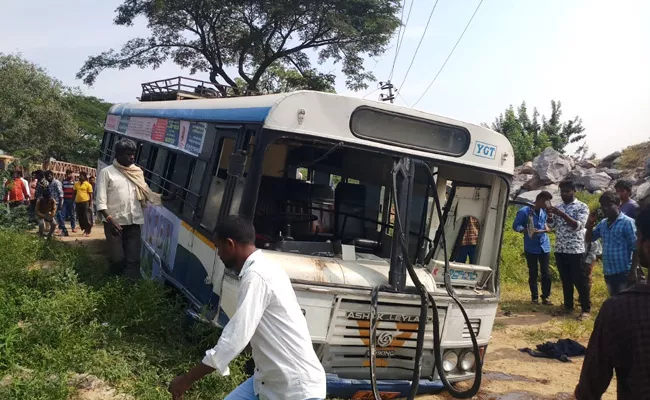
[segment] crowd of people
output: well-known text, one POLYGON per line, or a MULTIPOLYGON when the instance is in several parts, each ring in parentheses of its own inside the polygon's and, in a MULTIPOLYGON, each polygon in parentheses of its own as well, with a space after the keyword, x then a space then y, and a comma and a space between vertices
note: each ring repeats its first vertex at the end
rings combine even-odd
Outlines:
POLYGON ((57 229, 60 236, 69 236, 69 232, 66 226, 66 220, 70 221, 71 233, 77 233, 77 220, 84 236, 90 235, 95 220, 94 216, 93 203, 95 188, 95 177, 88 177, 86 172, 80 172, 75 180, 71 170, 67 170, 63 182, 57 179, 52 171, 34 171, 29 182, 24 178, 21 170, 14 170, 12 179, 5 181, 3 201, 11 208, 23 206, 28 207, 30 221, 38 224, 40 235, 47 238, 52 237, 57 229))
POLYGON ((551 246, 549 234, 553 230, 556 235, 554 250, 556 265, 562 282, 564 310, 568 313, 572 313, 574 309, 574 287, 577 291, 581 310, 580 319, 590 318, 591 306, 590 297, 593 267, 598 258, 602 259, 606 285, 610 295, 615 295, 644 277, 638 265, 638 258, 636 254, 636 230, 634 221, 640 207, 631 197, 632 183, 622 180, 615 184, 616 192, 606 192, 599 197, 600 209, 591 211, 588 206, 575 197, 576 187, 572 181, 566 180, 559 185, 562 202, 556 206, 551 205, 552 195, 546 191, 539 193, 533 206, 524 206, 518 211, 513 224, 513 229, 524 234, 524 250, 529 272, 529 281, 531 300, 534 304, 539 304, 538 273, 541 273, 541 299, 543 305, 551 305, 551 281, 549 269, 551 246))

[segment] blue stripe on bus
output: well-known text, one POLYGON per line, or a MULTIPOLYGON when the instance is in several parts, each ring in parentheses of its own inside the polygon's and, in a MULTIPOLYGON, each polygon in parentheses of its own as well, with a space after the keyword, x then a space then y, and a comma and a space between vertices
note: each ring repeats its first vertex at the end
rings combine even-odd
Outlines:
POLYGON ((227 109, 149 109, 131 108, 125 105, 118 105, 109 111, 111 114, 137 117, 144 117, 163 118, 181 120, 218 122, 228 122, 264 122, 272 107, 225 108, 227 109))

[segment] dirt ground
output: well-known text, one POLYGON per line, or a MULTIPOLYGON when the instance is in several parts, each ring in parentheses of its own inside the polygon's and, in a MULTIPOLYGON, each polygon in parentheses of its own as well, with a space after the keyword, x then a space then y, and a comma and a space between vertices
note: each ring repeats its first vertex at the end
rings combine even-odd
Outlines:
MULTIPOLYGON (((486 356, 481 391, 472 399, 479 400, 563 400, 574 399, 573 392, 578 381, 582 364, 582 358, 574 358, 572 362, 566 363, 555 360, 535 358, 517 349, 527 347, 534 348, 535 343, 529 343, 522 332, 537 326, 541 331, 549 326, 552 316, 545 314, 530 313, 505 316, 500 313, 497 317, 496 326, 489 344, 486 356)), ((94 253, 100 255, 103 251, 103 230, 101 225, 96 227, 88 239, 79 233, 61 239, 65 242, 86 246, 94 253)), ((452 398, 448 395, 443 394, 430 396, 420 396, 419 400, 446 400, 452 398)), ((616 400, 614 380, 602 400, 616 400)))
MULTIPOLYGON (((521 332, 535 326, 542 330, 548 327, 552 317, 546 314, 523 314, 512 316, 497 315, 497 324, 500 328, 493 331, 486 355, 482 384, 479 394, 472 398, 478 400, 564 400, 575 399, 573 392, 579 379, 583 358, 574 358, 572 362, 564 363, 556 360, 535 358, 517 349, 528 347, 534 348, 535 343, 529 343, 522 336, 521 332)), ((608 390, 602 400, 616 400, 615 381, 612 381, 608 390)), ((422 396, 421 399, 433 400, 452 399, 448 395, 422 396)))

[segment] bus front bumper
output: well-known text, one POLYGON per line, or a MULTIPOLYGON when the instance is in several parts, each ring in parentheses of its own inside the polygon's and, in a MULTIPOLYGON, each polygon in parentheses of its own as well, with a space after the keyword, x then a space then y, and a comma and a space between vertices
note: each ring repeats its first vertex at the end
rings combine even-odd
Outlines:
MULTIPOLYGON (((343 398, 351 398, 360 400, 365 399, 373 399, 371 380, 365 380, 340 378, 336 374, 327 374, 327 393, 328 397, 343 398)), ((377 380, 378 391, 382 392, 382 399, 395 399, 408 396, 411 386, 411 381, 407 380, 377 380)), ((442 383, 438 380, 427 380, 420 380, 418 394, 433 394, 441 392, 443 388, 442 383)))

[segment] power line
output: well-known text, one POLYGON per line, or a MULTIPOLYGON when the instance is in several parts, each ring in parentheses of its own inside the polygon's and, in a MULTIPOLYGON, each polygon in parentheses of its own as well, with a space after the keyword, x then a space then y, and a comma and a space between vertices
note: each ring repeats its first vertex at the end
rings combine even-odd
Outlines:
POLYGON ((382 89, 380 88, 378 88, 369 93, 363 96, 362 99, 364 99, 382 89))
MULTIPOLYGON (((401 50, 407 28, 409 23, 412 10, 415 0, 412 0, 410 4, 409 9, 407 16, 406 22, 404 24, 403 33, 399 39, 398 37, 398 40, 395 58, 397 59, 398 55, 401 50)), ((394 68, 395 64, 394 64, 390 74, 389 76, 389 80, 392 80, 393 76, 394 68)))
POLYGON ((396 91, 397 94, 402 100, 406 105, 406 106, 410 108, 409 104, 406 100, 401 94, 399 91, 396 91))
POLYGON ((404 10, 406 7, 406 1, 408 0, 404 0, 404 3, 402 7, 400 18, 400 23, 398 31, 397 39, 396 44, 396 49, 393 62, 389 76, 389 80, 391 76, 392 77, 396 62, 399 52, 399 46, 401 33, 403 24, 404 10))
POLYGON ((404 84, 409 74, 413 64, 416 58, 424 38, 425 37, 433 15, 435 10, 438 3, 438 0, 436 0, 433 7, 431 11, 423 33, 418 44, 409 66, 402 82, 399 86, 399 88, 405 87, 404 86, 404 84))
POLYGON ((442 71, 453 54, 456 48, 462 39, 464 35, 471 23, 478 11, 483 1, 484 0, 480 0, 480 1, 471 17, 457 41, 451 51, 442 65, 436 74, 433 79, 417 101, 413 105, 414 108, 427 93, 442 71))

